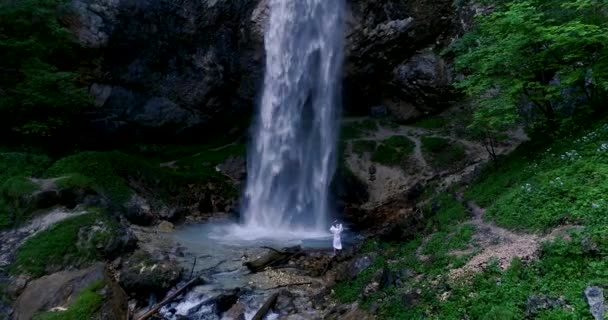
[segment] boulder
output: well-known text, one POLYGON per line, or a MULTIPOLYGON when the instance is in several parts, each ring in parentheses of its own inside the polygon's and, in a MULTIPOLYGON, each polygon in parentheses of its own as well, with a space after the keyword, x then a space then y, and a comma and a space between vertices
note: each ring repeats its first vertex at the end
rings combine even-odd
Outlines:
POLYGON ((550 309, 562 308, 567 306, 564 297, 554 298, 550 297, 543 294, 537 295, 532 295, 527 298, 526 303, 526 315, 529 317, 534 317, 543 311, 550 309))
POLYGON ((240 288, 237 288, 221 294, 214 298, 215 301, 216 311, 219 315, 220 314, 224 313, 231 309, 238 301, 241 294, 240 288))
POLYGON ((160 259, 153 257, 148 253, 142 250, 139 250, 135 252, 122 263, 122 267, 119 273, 119 282, 128 294, 143 301, 148 299, 151 293, 161 297, 179 281, 181 270, 178 264, 174 261, 160 259))
POLYGON ((246 306, 241 303, 236 303, 227 311, 223 314, 221 319, 224 320, 245 320, 245 318, 246 306))
POLYGON ((130 199, 126 205, 126 209, 125 216, 129 222, 139 225, 149 226, 149 225, 153 224, 156 218, 151 209, 150 205, 146 199, 136 194, 134 194, 130 199))
POLYGON ((344 272, 339 273, 337 279, 338 281, 349 280, 356 278, 359 274, 372 265, 375 258, 375 254, 370 254, 362 256, 353 259, 345 268, 344 272))
POLYGON ((121 320, 127 318, 127 297, 120 287, 115 283, 103 264, 99 263, 86 269, 73 271, 61 271, 30 282, 15 303, 13 316, 14 320, 30 320, 35 314, 57 308, 70 308, 70 304, 76 300, 82 291, 92 286, 101 284, 100 289, 95 292, 103 297, 102 307, 96 311, 96 319, 112 319, 121 320))
POLYGON ((158 226, 159 231, 167 233, 174 231, 174 225, 171 223, 167 221, 162 221, 158 226))
POLYGON ((603 289, 595 286, 590 286, 585 289, 584 293, 588 304, 590 309, 590 311, 595 320, 604 320, 606 312, 608 311, 604 305, 604 300, 603 289))

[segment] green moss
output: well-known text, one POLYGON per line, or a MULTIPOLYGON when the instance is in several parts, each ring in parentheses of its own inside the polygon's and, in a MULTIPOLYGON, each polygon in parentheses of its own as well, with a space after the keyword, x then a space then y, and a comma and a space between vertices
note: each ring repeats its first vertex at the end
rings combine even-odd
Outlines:
POLYGON ((465 149, 461 144, 441 138, 433 137, 424 137, 421 139, 423 144, 422 148, 425 156, 433 166, 443 169, 456 167, 465 159, 466 155, 465 149))
POLYGON ((37 190, 38 186, 33 182, 29 178, 21 176, 15 176, 6 180, 1 186, 2 194, 6 197, 10 199, 19 199, 23 197, 31 194, 37 190))
POLYGON ((59 188, 63 188, 67 189, 71 188, 94 189, 95 187, 95 182, 90 178, 82 174, 78 173, 74 173, 64 177, 62 177, 55 182, 59 188))
POLYGON ((90 180, 86 183, 92 182, 99 193, 104 195, 117 204, 122 204, 128 201, 133 193, 129 186, 125 177, 136 172, 146 165, 142 161, 118 152, 83 152, 59 160, 50 167, 46 174, 49 177, 69 176, 78 177, 80 183, 85 181, 84 176, 90 180))
POLYGON ((37 176, 43 173, 52 162, 50 158, 46 156, 30 154, 28 153, 8 152, 0 153, 0 182, 5 181, 11 177, 20 176, 30 177, 31 176, 37 176))
POLYGON ((39 187, 28 178, 21 176, 13 176, 0 185, 0 230, 10 227, 26 219, 26 215, 28 214, 23 206, 26 198, 35 192, 39 187))
POLYGON ((411 155, 412 155, 415 147, 415 143, 405 136, 393 136, 381 142, 372 155, 371 161, 390 166, 403 166, 407 164, 411 155))
POLYGON ((425 118, 414 123, 413 126, 418 127, 429 129, 440 129, 445 127, 448 123, 447 119, 441 116, 435 116, 433 117, 425 118))
POLYGON ((366 120, 344 122, 341 129, 341 140, 347 140, 358 139, 366 136, 377 131, 379 127, 377 121, 370 119, 364 119, 366 120))
POLYGON ((354 140, 352 143, 352 148, 354 153, 359 155, 363 155, 367 153, 372 153, 376 150, 377 144, 375 141, 367 140, 354 140))
POLYGON ((73 303, 69 305, 66 311, 60 311, 54 312, 50 311, 39 314, 34 317, 34 320, 86 320, 93 319, 96 313, 99 311, 103 304, 103 296, 98 293, 104 286, 103 281, 98 281, 83 290, 74 301, 73 303))
POLYGON ((116 235, 117 223, 100 212, 94 212, 67 219, 52 226, 48 229, 28 239, 17 251, 15 260, 9 269, 12 274, 26 273, 36 277, 44 275, 49 268, 71 266, 77 266, 100 257, 97 247, 102 246, 116 235), (91 227, 98 224, 100 232, 87 232, 87 236, 92 237, 84 243, 79 243, 79 231, 84 228, 91 227))

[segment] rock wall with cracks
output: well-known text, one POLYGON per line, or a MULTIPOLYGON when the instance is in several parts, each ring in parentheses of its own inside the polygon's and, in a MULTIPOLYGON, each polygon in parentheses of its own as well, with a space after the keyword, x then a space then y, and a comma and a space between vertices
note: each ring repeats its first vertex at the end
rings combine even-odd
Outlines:
MULTIPOLYGON (((158 135, 167 137, 212 134, 220 127, 225 132, 241 124, 245 126, 257 102, 257 96, 263 80, 264 56, 264 29, 268 15, 267 0, 72 0, 72 13, 66 21, 82 46, 95 52, 97 58, 89 76, 89 90, 95 105, 89 117, 94 127, 106 132, 124 132, 135 135, 158 135)), ((347 19, 347 53, 344 80, 344 103, 346 110, 362 114, 368 113, 371 107, 382 105, 399 120, 405 121, 446 107, 452 100, 450 65, 436 53, 461 32, 465 8, 456 8, 451 0, 391 0, 387 1, 349 0, 347 19)))

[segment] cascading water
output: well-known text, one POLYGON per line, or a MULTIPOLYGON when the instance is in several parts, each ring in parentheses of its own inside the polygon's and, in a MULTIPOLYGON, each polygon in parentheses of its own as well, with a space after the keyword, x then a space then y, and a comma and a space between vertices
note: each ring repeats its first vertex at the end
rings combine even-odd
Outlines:
POLYGON ((265 35, 266 69, 264 88, 252 146, 249 151, 248 166, 248 175, 243 206, 244 228, 248 234, 263 237, 280 237, 285 234, 319 232, 325 233, 328 214, 328 190, 334 171, 338 126, 340 86, 343 55, 343 0, 270 0, 270 21, 265 35))

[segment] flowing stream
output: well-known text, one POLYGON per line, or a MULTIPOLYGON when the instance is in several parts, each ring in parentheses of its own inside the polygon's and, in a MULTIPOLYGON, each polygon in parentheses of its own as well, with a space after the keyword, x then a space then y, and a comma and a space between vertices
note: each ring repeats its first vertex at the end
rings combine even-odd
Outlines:
POLYGON ((328 193, 335 165, 340 96, 341 68, 343 60, 343 0, 270 0, 270 18, 265 37, 266 61, 266 73, 257 122, 254 128, 253 143, 249 150, 247 183, 243 203, 243 224, 239 230, 240 237, 247 239, 270 238, 292 238, 313 237, 327 233, 326 228, 329 216, 328 193))

